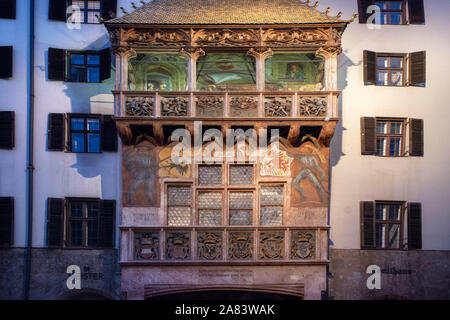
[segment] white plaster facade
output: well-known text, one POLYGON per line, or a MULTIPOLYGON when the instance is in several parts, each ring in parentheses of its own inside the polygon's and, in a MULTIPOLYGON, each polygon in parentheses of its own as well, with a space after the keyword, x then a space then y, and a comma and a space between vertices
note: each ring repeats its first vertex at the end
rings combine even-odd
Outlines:
MULTIPOLYGON (((423 250, 450 250, 450 210, 447 205, 450 194, 450 168, 447 163, 450 153, 446 140, 450 133, 450 110, 447 105, 450 63, 447 57, 450 50, 450 40, 448 36, 450 4, 449 0, 425 0, 426 25, 383 26, 378 30, 371 30, 356 20, 348 26, 343 38, 343 51, 338 60, 338 90, 342 90, 339 115, 341 119, 332 142, 331 155, 331 194, 330 217, 332 249, 360 249, 359 201, 367 200, 396 200, 421 202, 423 207, 423 250), (360 136, 360 118, 364 116, 406 117, 424 119, 425 133, 425 157, 382 158, 361 155, 360 136), (363 81, 363 50, 406 53, 427 50, 427 88, 364 86, 363 81)), ((67 28, 65 23, 48 20, 48 1, 40 0, 36 2, 34 155, 34 194, 33 247, 45 247, 46 217, 46 198, 51 197, 96 197, 121 201, 120 153, 82 154, 47 151, 47 121, 49 113, 114 113, 113 91, 115 80, 114 67, 110 78, 101 84, 85 83, 73 83, 47 80, 47 56, 49 47, 80 50, 99 50, 109 46, 109 37, 103 25, 82 25, 80 30, 67 28)), ((15 198, 14 247, 24 247, 26 239, 26 172, 27 88, 28 0, 17 0, 16 20, 0 19, 0 46, 13 45, 13 77, 8 80, 0 79, 0 111, 15 111, 15 150, 0 150, 0 196, 11 196, 15 198)), ((341 10, 345 19, 357 12, 357 0, 322 0, 318 8, 322 12, 330 5, 332 16, 341 10)), ((118 0, 118 8, 123 7, 129 12, 133 10, 129 0, 118 0)), ((119 226, 120 212, 115 217, 119 226)), ((116 231, 116 244, 120 240, 116 231)), ((118 17, 124 14, 118 9, 118 17)))

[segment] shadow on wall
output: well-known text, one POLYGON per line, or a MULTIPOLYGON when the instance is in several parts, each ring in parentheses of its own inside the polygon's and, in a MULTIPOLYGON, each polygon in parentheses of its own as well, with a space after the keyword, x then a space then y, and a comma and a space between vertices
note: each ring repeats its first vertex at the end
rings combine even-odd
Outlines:
MULTIPOLYGON (((343 133, 346 129, 343 125, 343 109, 345 108, 343 94, 339 95, 339 101, 338 116, 340 119, 336 126, 334 135, 331 144, 330 151, 329 186, 329 193, 331 196, 333 174, 332 173, 333 169, 339 162, 342 156, 346 156, 343 152, 343 133)), ((347 78, 348 74, 348 68, 355 67, 361 65, 362 61, 354 62, 346 55, 346 50, 338 56, 338 90, 342 91, 348 86, 348 82, 347 78)), ((328 222, 330 223, 331 198, 329 198, 328 213, 328 222)), ((330 238, 330 245, 333 245, 330 238)))
MULTIPOLYGON (((66 88, 62 90, 69 99, 70 109, 69 113, 104 114, 114 114, 114 99, 111 92, 114 88, 115 84, 115 60, 113 56, 111 58, 111 77, 100 83, 62 82, 66 88)), ((97 154, 79 153, 76 156, 76 162, 69 167, 75 168, 80 175, 86 178, 91 178, 101 176, 102 198, 105 194, 105 190, 111 190, 113 186, 111 182, 114 177, 110 169, 116 164, 110 161, 110 155, 116 153, 106 152, 97 154)), ((107 33, 79 51, 99 51, 102 49, 110 47, 109 37, 107 33)), ((48 51, 45 52, 46 70, 46 79, 48 79, 48 51)), ((61 114, 66 109, 61 108, 61 114)), ((49 140, 47 132, 47 145, 49 140)), ((71 48, 63 48, 69 50, 71 48)))

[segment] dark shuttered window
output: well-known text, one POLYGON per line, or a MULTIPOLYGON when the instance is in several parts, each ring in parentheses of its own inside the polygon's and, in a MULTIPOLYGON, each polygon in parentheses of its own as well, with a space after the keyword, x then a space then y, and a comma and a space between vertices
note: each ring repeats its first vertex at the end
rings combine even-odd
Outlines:
POLYGON ((117 4, 117 0, 102 0, 101 3, 101 16, 104 20, 108 20, 116 17, 117 4))
POLYGON ((59 247, 63 246, 64 224, 64 212, 65 200, 58 198, 49 198, 47 201, 47 245, 53 247, 59 247))
POLYGON ((110 78, 111 74, 111 58, 110 47, 100 51, 70 51, 62 49, 49 48, 48 53, 48 79, 51 80, 77 82, 85 82, 98 83, 110 78))
POLYGON ((372 117, 361 117, 361 151, 363 155, 372 155, 376 154, 377 149, 376 138, 376 118, 372 117))
POLYGON ((374 1, 372 0, 358 0, 358 10, 359 22, 362 23, 366 23, 370 15, 367 12, 368 7, 374 4, 374 1))
POLYGON ((99 226, 100 224, 99 233, 99 246, 106 248, 113 247, 114 245, 115 218, 116 204, 115 200, 104 200, 100 201, 100 213, 99 226))
POLYGON ((56 151, 65 151, 65 115, 61 114, 51 113, 48 119, 48 149, 56 151))
POLYGON ((364 201, 360 203, 360 211, 361 233, 361 248, 365 248, 369 249, 371 248, 375 248, 375 206, 374 202, 370 201, 364 201))
POLYGON ((16 19, 16 0, 1 0, 0 3, 0 18, 5 19, 16 19))
POLYGON ((421 203, 408 203, 408 213, 407 211, 408 219, 408 249, 412 250, 417 249, 422 249, 422 207, 421 203))
POLYGON ((423 156, 424 154, 424 121, 421 119, 410 119, 409 124, 410 124, 409 133, 409 155, 412 156, 423 156))
POLYGON ((49 12, 48 17, 50 20, 61 21, 66 21, 67 0, 49 0, 49 12))
POLYGON ((0 111, 0 149, 13 149, 15 145, 15 137, 14 139, 15 133, 15 113, 11 111, 0 111))
POLYGON ((69 198, 63 199, 53 198, 49 198, 47 205, 48 210, 47 215, 47 245, 55 247, 90 248, 109 248, 114 247, 115 221, 115 215, 116 205, 115 200, 103 200, 88 198, 69 198))
POLYGON ((400 53, 379 53, 365 50, 363 53, 363 66, 364 84, 367 85, 374 84, 380 86, 396 86, 401 87, 407 85, 425 87, 426 79, 426 52, 424 51, 416 52, 408 54, 400 53))
POLYGON ((358 14, 360 23, 367 23, 370 16, 375 14, 374 10, 367 11, 370 6, 375 5, 380 8, 380 13, 379 17, 382 21, 372 21, 378 24, 389 24, 398 25, 407 23, 414 24, 424 24, 425 20, 424 1, 422 0, 358 0, 358 14), (406 20, 406 12, 408 12, 409 17, 409 21, 406 20))
POLYGON ((100 82, 110 78, 111 74, 111 55, 110 48, 107 48, 100 51, 100 82))
POLYGON ((12 77, 13 75, 13 47, 11 46, 1 46, 0 49, 0 79, 7 79, 12 77))
POLYGON ((11 246, 13 243, 14 219, 14 198, 10 197, 0 197, 0 246, 11 246))
POLYGON ((48 127, 48 149, 56 151, 68 151, 76 153, 88 153, 111 152, 117 152, 118 146, 118 137, 115 123, 114 116, 110 115, 76 114, 57 114, 53 113, 49 114, 48 127))
POLYGON ((422 0, 408 0, 409 18, 409 23, 412 24, 424 24, 425 22, 424 1, 422 0))
POLYGON ((376 53, 374 52, 365 50, 364 53, 363 57, 364 69, 364 83, 367 84, 376 84, 377 79, 376 76, 376 53))
MULTIPOLYGON (((77 4, 80 8, 81 13, 83 17, 81 23, 98 23, 97 19, 94 15, 99 13, 104 20, 108 20, 116 17, 117 4, 117 0, 85 0, 82 2, 77 2, 77 4), (98 8, 100 7, 100 12, 99 12, 98 8)), ((49 10, 48 19, 56 21, 66 21, 67 17, 67 5, 73 4, 71 0, 49 0, 49 10)))
POLYGON ((110 115, 104 115, 103 117, 102 130, 102 151, 107 152, 117 152, 118 144, 117 131, 114 119, 114 117, 110 115))
POLYGON ((426 81, 426 52, 424 51, 418 52, 410 53, 409 58, 409 84, 413 86, 424 86, 426 81))
POLYGON ((48 48, 48 79, 50 80, 65 81, 66 77, 66 50, 53 48, 48 48))

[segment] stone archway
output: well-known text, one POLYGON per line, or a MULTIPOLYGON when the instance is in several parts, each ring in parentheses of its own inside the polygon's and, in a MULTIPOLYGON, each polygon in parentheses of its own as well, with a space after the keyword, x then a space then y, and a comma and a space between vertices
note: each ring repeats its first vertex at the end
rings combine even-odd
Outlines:
POLYGON ((144 299, 147 300, 233 300, 304 300, 304 288, 303 284, 298 284, 290 285, 284 284, 262 285, 233 285, 225 284, 203 285, 147 285, 144 289, 144 299))

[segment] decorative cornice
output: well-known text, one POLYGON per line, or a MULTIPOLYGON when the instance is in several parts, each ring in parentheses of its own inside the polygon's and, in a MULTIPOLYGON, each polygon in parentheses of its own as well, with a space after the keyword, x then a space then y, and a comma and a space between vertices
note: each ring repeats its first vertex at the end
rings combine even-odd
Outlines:
POLYGON ((272 28, 227 28, 221 29, 215 28, 211 29, 203 28, 196 29, 192 28, 160 28, 156 29, 142 28, 114 28, 110 26, 110 32, 111 41, 114 47, 142 47, 151 48, 156 47, 201 48, 227 47, 268 48, 317 48, 325 46, 340 46, 343 28, 335 27, 318 27, 272 28))
POLYGON ((259 59, 265 60, 265 59, 270 57, 274 54, 272 49, 270 48, 259 47, 257 48, 250 48, 247 53, 248 56, 251 56, 258 60, 259 59))

